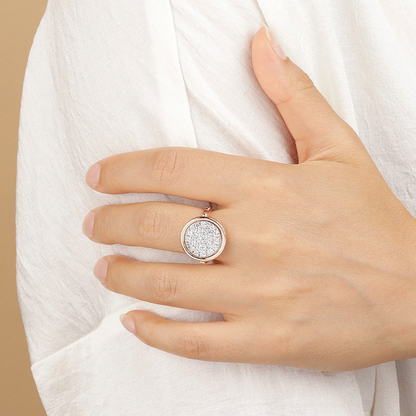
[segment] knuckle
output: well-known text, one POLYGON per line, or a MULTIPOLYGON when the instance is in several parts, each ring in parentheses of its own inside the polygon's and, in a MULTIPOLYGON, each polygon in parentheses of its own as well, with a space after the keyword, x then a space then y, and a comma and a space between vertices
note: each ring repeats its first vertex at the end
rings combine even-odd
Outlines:
POLYGON ((195 359, 201 359, 199 360, 207 359, 208 353, 208 346, 206 340, 200 335, 194 331, 188 330, 181 335, 178 347, 181 354, 188 358, 195 359))
POLYGON ((261 201, 267 198, 272 205, 280 207, 293 192, 293 182, 292 175, 284 169, 280 168, 278 169, 271 169, 266 174, 262 175, 260 180, 256 179, 253 183, 255 187, 254 191, 259 195, 264 196, 263 198, 260 198, 254 203, 259 204, 258 208, 260 208, 261 201))
POLYGON ((289 361, 299 356, 299 337, 298 335, 301 328, 290 323, 280 322, 279 325, 275 326, 274 330, 270 331, 267 326, 254 328, 252 330, 255 335, 256 343, 270 347, 273 351, 273 360, 281 365, 288 364, 288 359, 289 361))
POLYGON ((278 333, 276 353, 280 358, 285 360, 290 359, 296 355, 296 344, 294 336, 295 328, 288 326, 283 326, 278 333))
POLYGON ((309 75, 302 71, 297 71, 291 75, 289 82, 282 85, 280 93, 279 105, 282 104, 286 104, 293 100, 296 96, 303 93, 315 88, 315 86, 309 75))
POLYGON ((158 240, 163 237, 166 233, 168 226, 169 222, 165 215, 161 211, 160 209, 155 206, 144 206, 143 208, 138 210, 136 222, 138 226, 138 230, 144 240, 158 240))
POLYGON ((255 252, 265 257, 270 261, 276 261, 278 255, 277 250, 273 249, 279 244, 279 240, 275 234, 275 227, 266 227, 268 228, 259 229, 257 233, 251 237, 249 243, 251 247, 255 247, 255 252))
MULTIPOLYGON (((286 170, 292 165, 287 165, 279 164, 276 167, 274 162, 270 165, 262 166, 260 165, 249 181, 245 181, 245 185, 247 192, 250 196, 254 193, 266 195, 268 199, 277 200, 283 199, 281 193, 284 192, 289 191, 291 186, 290 172, 286 170)), ((262 201, 262 198, 258 199, 262 201)))
POLYGON ((184 155, 178 148, 172 147, 168 147, 166 148, 161 148, 156 152, 152 171, 153 178, 157 183, 165 185, 171 185, 179 180, 185 170, 184 155))
POLYGON ((274 196, 280 200, 282 199, 282 193, 285 193, 291 189, 290 176, 281 170, 277 171, 272 170, 266 177, 264 181, 268 191, 268 194, 274 196))
POLYGON ((307 73, 306 73, 302 71, 300 73, 296 73, 293 77, 292 80, 292 84, 293 88, 296 93, 302 93, 311 89, 312 89, 316 88, 313 82, 307 73))
POLYGON ((168 271, 162 267, 155 275, 151 277, 150 285, 151 285, 150 291, 153 299, 160 303, 167 304, 172 304, 177 301, 178 293, 178 280, 173 277, 169 276, 168 271))

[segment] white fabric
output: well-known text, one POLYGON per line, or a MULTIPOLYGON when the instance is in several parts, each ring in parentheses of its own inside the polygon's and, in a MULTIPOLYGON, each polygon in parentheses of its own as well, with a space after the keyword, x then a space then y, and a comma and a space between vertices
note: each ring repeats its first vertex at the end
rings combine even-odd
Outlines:
POLYGON ((275 107, 258 85, 251 65, 251 40, 263 21, 268 24, 278 37, 287 55, 307 72, 338 113, 357 131, 394 193, 416 216, 416 25, 416 3, 412 0, 208 0, 52 0, 38 29, 27 66, 22 103, 18 161, 17 207, 17 273, 18 295, 28 341, 33 374, 48 415, 182 415, 210 415, 407 416, 416 415, 416 360, 400 360, 356 371, 324 372, 281 366, 205 362, 176 356, 146 345, 127 332, 119 321, 119 314, 134 309, 147 309, 174 320, 205 321, 220 319, 220 314, 157 305, 107 291, 92 275, 93 264, 103 255, 117 253, 147 261, 192 262, 186 255, 140 247, 105 246, 91 242, 81 232, 82 219, 93 208, 104 204, 151 200, 172 200, 204 207, 204 202, 157 194, 103 195, 90 190, 83 180, 88 167, 100 159, 116 153, 170 145, 191 146, 293 164, 295 151, 293 142, 275 107))

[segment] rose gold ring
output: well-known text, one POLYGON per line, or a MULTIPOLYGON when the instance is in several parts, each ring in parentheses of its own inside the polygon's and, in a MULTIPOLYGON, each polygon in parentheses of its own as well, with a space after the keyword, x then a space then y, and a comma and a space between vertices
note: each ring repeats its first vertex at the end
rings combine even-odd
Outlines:
POLYGON ((221 224, 215 219, 211 217, 208 217, 208 213, 212 211, 212 206, 205 208, 201 216, 192 219, 186 223, 181 232, 181 244, 184 251, 188 256, 204 264, 218 257, 222 252, 225 246, 226 240, 226 236, 225 231, 221 224))

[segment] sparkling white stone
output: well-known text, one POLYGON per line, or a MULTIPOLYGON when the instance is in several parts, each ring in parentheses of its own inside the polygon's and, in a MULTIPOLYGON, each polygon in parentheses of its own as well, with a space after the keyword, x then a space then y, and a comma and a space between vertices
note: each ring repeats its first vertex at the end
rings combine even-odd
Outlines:
POLYGON ((220 249, 222 241, 221 233, 218 227, 214 223, 202 219, 191 224, 185 231, 184 240, 186 246, 189 252, 195 257, 201 258, 201 259, 209 257, 215 254, 220 249))

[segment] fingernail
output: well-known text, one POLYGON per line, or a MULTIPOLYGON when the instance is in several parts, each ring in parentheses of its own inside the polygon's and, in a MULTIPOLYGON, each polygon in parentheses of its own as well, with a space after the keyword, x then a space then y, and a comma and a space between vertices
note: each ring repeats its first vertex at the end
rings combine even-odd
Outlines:
POLYGON ((267 37, 272 47, 276 53, 282 60, 286 60, 286 56, 282 48, 278 42, 272 31, 271 31, 269 27, 262 23, 262 27, 265 27, 267 37))
POLYGON ((104 283, 106 279, 109 264, 107 260, 103 259, 100 259, 95 266, 93 272, 97 279, 102 283, 104 283))
POLYGON ((87 237, 92 238, 93 236, 94 222, 96 213, 94 212, 90 212, 85 218, 82 226, 83 232, 87 237))
POLYGON ((124 317, 127 315, 123 313, 123 314, 120 315, 120 320, 124 327, 130 332, 136 335, 136 330, 135 323, 134 319, 130 316, 124 317))
POLYGON ((87 184, 91 187, 97 187, 99 183, 100 176, 101 170, 101 165, 99 164, 93 164, 89 169, 86 176, 86 180, 87 184))

